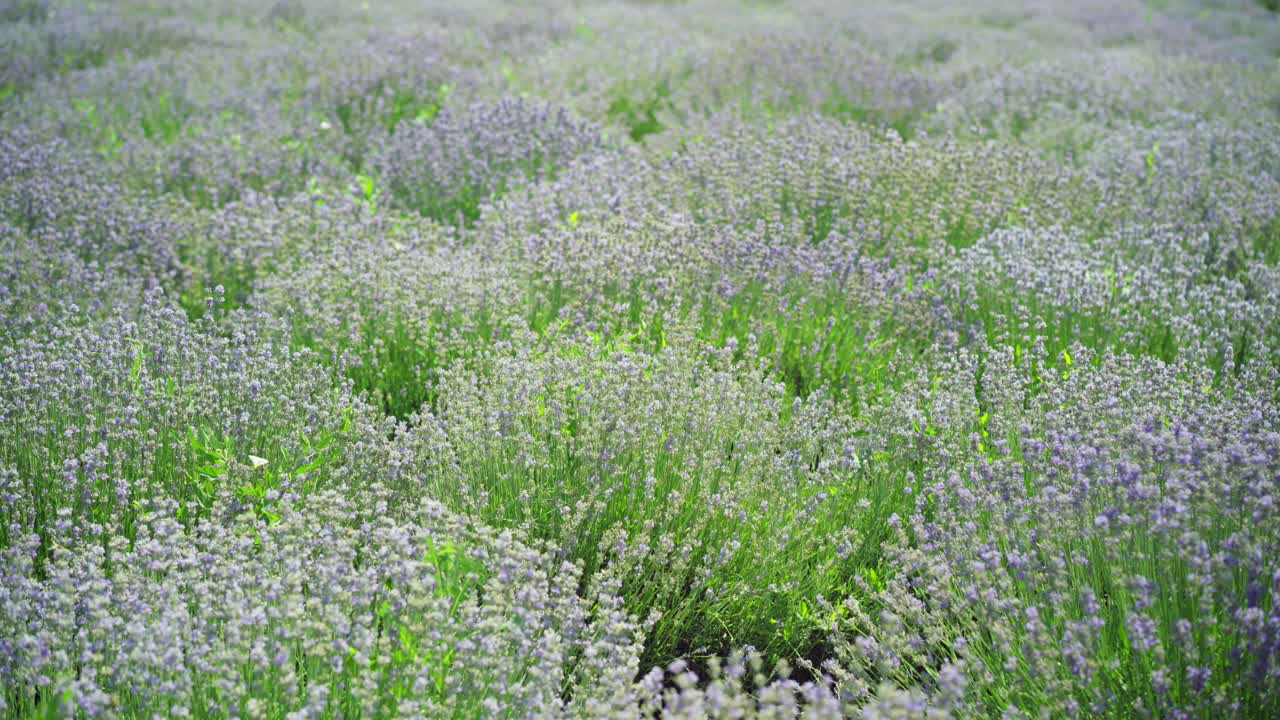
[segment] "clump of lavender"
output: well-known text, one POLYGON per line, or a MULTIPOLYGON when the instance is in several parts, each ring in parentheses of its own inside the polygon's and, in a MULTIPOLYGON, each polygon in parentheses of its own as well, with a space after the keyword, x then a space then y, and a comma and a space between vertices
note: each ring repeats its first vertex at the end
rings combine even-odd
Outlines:
POLYGON ((990 75, 972 80, 964 91, 944 100, 932 120, 936 127, 958 133, 1029 143, 1062 158, 1076 158, 1090 151, 1093 145, 1116 131, 1161 124, 1174 126, 1187 118, 1256 117, 1265 114, 1269 98, 1260 74, 1266 71, 1246 64, 1208 62, 1194 59, 1142 56, 1094 50, 1071 52, 1023 64, 1004 65, 990 75))
POLYGON ((433 397, 438 372, 457 360, 479 359, 490 343, 536 320, 545 328, 548 313, 528 303, 524 286, 506 259, 484 247, 460 245, 451 231, 417 217, 404 221, 340 209, 340 200, 314 211, 307 208, 308 201, 275 215, 262 215, 285 243, 296 243, 294 252, 275 256, 278 270, 259 280, 253 304, 289 321, 289 341, 314 350, 353 380, 357 390, 368 394, 373 403, 399 418, 407 418, 433 397))
POLYGON ((933 264, 998 228, 1025 224, 1099 223, 1099 180, 1055 165, 1024 151, 993 146, 970 146, 943 139, 905 142, 898 136, 811 118, 782 121, 772 132, 740 123, 724 126, 716 135, 688 145, 660 163, 644 163, 630 157, 605 156, 574 165, 560 178, 498 200, 476 234, 483 240, 517 247, 543 276, 594 287, 658 279, 677 287, 734 272, 736 282, 757 278, 778 282, 795 276, 838 277, 862 257, 888 257, 900 264, 933 264))
POLYGON ((491 103, 477 103, 465 108, 446 107, 429 126, 414 125, 397 132, 370 160, 371 170, 394 206, 447 223, 466 225, 477 221, 483 201, 515 187, 550 177, 575 157, 602 149, 601 135, 597 127, 573 118, 566 110, 543 103, 510 98, 491 103))
POLYGON ((820 15, 806 17, 806 33, 770 33, 748 38, 748 47, 720 56, 706 74, 715 77, 711 88, 697 88, 699 96, 722 98, 727 110, 749 117, 784 117, 812 112, 844 122, 892 128, 904 139, 913 135, 920 120, 944 93, 932 76, 903 68, 890 62, 859 40, 853 42, 844 28, 834 28, 820 15))
POLYGON ((20 332, 41 327, 43 323, 77 323, 84 318, 80 311, 63 312, 74 304, 94 315, 111 308, 137 308, 147 287, 180 285, 186 275, 177 250, 177 239, 188 230, 186 209, 165 200, 134 197, 109 179, 96 164, 61 141, 44 141, 29 132, 19 131, 0 139, 0 151, 4 158, 0 174, 0 246, 6 260, 0 272, 0 316, 5 332, 20 332))
POLYGON ((541 295, 555 300, 570 321, 600 323, 615 305, 629 306, 633 320, 655 333, 668 316, 697 321, 702 338, 719 344, 731 337, 744 349, 751 334, 795 392, 804 395, 828 382, 844 394, 874 397, 886 382, 888 362, 900 346, 928 349, 938 331, 959 335, 937 290, 939 267, 994 229, 1043 222, 1104 222, 1096 211, 1101 193, 1094 178, 1059 168, 1026 152, 929 140, 909 142, 820 119, 781 123, 776 134, 741 124, 678 152, 658 165, 627 156, 605 156, 575 164, 559 179, 500 199, 473 234, 477 240, 515 258, 518 273, 541 295))
POLYGON ((815 595, 840 593, 841 579, 850 569, 875 564, 886 517, 910 506, 899 478, 867 470, 862 462, 875 449, 853 438, 860 426, 820 392, 804 401, 787 399, 785 386, 749 363, 733 361, 733 351, 708 349, 673 329, 667 349, 650 354, 632 337, 559 337, 544 348, 532 337, 518 335, 495 346, 487 365, 478 370, 455 363, 439 384, 438 413, 422 412, 399 440, 393 482, 407 496, 424 493, 488 524, 519 527, 554 544, 568 557, 582 561, 592 581, 616 580, 631 613, 659 615, 648 639, 651 659, 682 648, 720 650, 744 640, 770 652, 813 645, 817 615, 806 615, 815 595))
POLYGON ((76 252, 63 233, 49 229, 32 233, 0 221, 0 306, 0 338, 11 344, 23 336, 43 334, 50 325, 71 326, 137 307, 142 303, 145 290, 156 281, 139 274, 137 266, 124 259, 87 260, 76 252))
POLYGON ((1256 274, 1252 277, 1226 276, 1216 261, 1213 236, 1187 237, 1168 227, 1136 226, 1095 239, 1061 228, 1039 230, 1021 229, 993 233, 951 259, 939 277, 939 286, 953 297, 949 304, 959 312, 954 325, 964 331, 1003 332, 1006 318, 1034 325, 1019 333, 1022 342, 1033 335, 1044 339, 1051 353, 1062 353, 1078 342, 1097 350, 1112 349, 1171 360, 1180 355, 1215 368, 1243 364, 1253 356, 1267 357, 1279 334, 1274 293, 1264 289, 1275 282, 1256 274))
POLYGON ((247 190, 240 199, 216 210, 188 214, 192 228, 178 244, 178 252, 188 270, 188 283, 183 286, 185 304, 194 318, 204 314, 204 299, 213 285, 224 285, 228 304, 236 308, 251 305, 262 284, 272 285, 306 281, 301 276, 312 275, 311 282, 318 281, 305 258, 333 254, 359 252, 365 244, 383 243, 391 233, 399 238, 422 235, 441 235, 439 228, 417 218, 391 217, 344 192, 317 186, 310 191, 282 198, 247 190))
MULTIPOLYGON (((829 677, 817 681, 792 679, 791 667, 784 661, 769 669, 762 654, 749 646, 731 652, 725 658, 711 658, 704 676, 700 676, 687 661, 677 660, 664 667, 654 667, 640 679, 640 717, 684 718, 783 717, 829 718, 843 717, 856 711, 855 706, 839 698, 829 677)), ((882 717, 868 707, 866 716, 882 717)), ((887 689, 885 695, 892 695, 894 691, 887 689)))
MULTIPOLYGON (((366 433, 378 433, 379 420, 306 351, 295 352, 271 338, 264 320, 241 319, 226 334, 209 320, 189 322, 183 312, 164 303, 162 290, 150 290, 137 316, 121 315, 26 337, 0 351, 0 385, 3 389, 0 461, 10 474, 4 488, 0 538, 7 547, 32 533, 41 538, 40 561, 46 557, 57 535, 106 546, 115 538, 134 538, 139 518, 159 503, 171 503, 182 521, 210 517, 214 507, 253 509, 270 518, 279 501, 323 487, 342 461, 344 451, 366 433)), ((214 309, 224 299, 217 288, 207 301, 214 309)))
POLYGON ((112 6, 52 3, 47 0, 6 0, 0 6, 0 42, 6 61, 0 69, 0 86, 15 94, 37 85, 41 79, 171 49, 184 47, 193 41, 193 28, 180 18, 131 13, 112 6))
POLYGON ((1277 521, 1272 498, 1280 453, 1275 428, 1275 369, 1253 362, 1234 380, 1189 363, 1173 365, 1073 348, 1073 362, 1055 371, 1042 343, 1016 353, 1011 346, 981 347, 940 365, 945 382, 911 400, 909 392, 896 401, 923 408, 917 440, 946 461, 925 468, 915 511, 892 521, 898 540, 887 545, 891 574, 860 579, 866 597, 827 607, 837 619, 836 654, 825 666, 845 693, 870 698, 883 678, 929 690, 943 663, 965 663, 966 702, 982 713, 1025 713, 1034 708, 1056 715, 1140 714, 1263 717, 1277 711, 1275 614, 1277 521))
POLYGON ((1174 127, 1163 125, 1114 133, 1096 146, 1086 159, 1091 171, 1106 179, 1110 204, 1125 211, 1133 221, 1174 226, 1189 237, 1209 236, 1203 248, 1204 260, 1219 274, 1238 279, 1250 265, 1276 265, 1274 234, 1280 214, 1280 148, 1266 116, 1205 121, 1187 115, 1174 127))
POLYGON ((345 132, 366 140, 380 139, 396 132, 400 125, 429 124, 449 96, 450 89, 462 73, 443 57, 444 39, 428 33, 387 38, 367 38, 336 53, 331 50, 304 57, 298 68, 295 83, 290 91, 299 95, 290 110, 320 115, 345 132))
POLYGON ((498 716, 516 712, 552 717, 586 716, 615 717, 635 706, 633 679, 638 670, 637 625, 622 611, 618 598, 606 591, 579 596, 580 569, 521 541, 516 534, 471 525, 432 502, 421 502, 390 520, 386 500, 326 491, 300 501, 285 500, 272 520, 241 513, 223 523, 203 522, 185 527, 174 520, 175 502, 161 501, 138 517, 132 541, 118 535, 91 544, 60 536, 42 569, 32 563, 39 537, 23 534, 1 551, 6 582, 0 590, 0 675, 5 678, 0 707, 18 716, 73 715, 112 717, 234 715, 243 717, 404 716, 498 716))
POLYGON ((656 8, 631 6, 590 6, 579 13, 579 42, 559 44, 504 74, 503 89, 528 90, 566 105, 609 128, 610 133, 668 151, 723 117, 776 118, 814 113, 877 126, 895 126, 906 136, 938 93, 929 76, 906 69, 833 20, 841 7, 793 7, 786 14, 786 27, 728 11, 709 13, 705 7, 656 8))

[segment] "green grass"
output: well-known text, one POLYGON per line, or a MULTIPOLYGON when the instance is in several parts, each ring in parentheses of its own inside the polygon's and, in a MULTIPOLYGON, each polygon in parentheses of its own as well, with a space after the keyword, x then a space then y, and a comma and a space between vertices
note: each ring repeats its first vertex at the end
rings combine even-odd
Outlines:
POLYGON ((483 367, 485 355, 494 342, 522 328, 542 332, 553 323, 560 308, 555 295, 545 296, 531 293, 522 322, 518 327, 482 308, 475 312, 432 310, 427 317, 405 317, 371 306, 364 307, 356 314, 365 320, 357 327, 346 325, 332 335, 319 336, 303 324, 294 325, 293 347, 312 349, 322 357, 349 365, 341 374, 353 381, 355 390, 388 415, 405 421, 422 409, 437 409, 439 372, 459 365, 476 368, 483 367), (352 336, 362 338, 359 342, 350 342, 352 336), (337 360, 345 356, 357 362, 337 360))
POLYGON ((324 355, 352 355, 358 360, 342 374, 354 381, 354 388, 385 413, 399 419, 406 419, 435 402, 438 373, 456 363, 476 359, 493 339, 497 328, 486 312, 475 316, 437 311, 424 329, 419 321, 411 325, 399 318, 378 316, 375 311, 359 329, 359 336, 367 340, 354 345, 341 340, 335 345, 313 335, 303 327, 296 328, 294 346, 311 348, 324 355))
POLYGON ((753 284, 724 303, 707 304, 695 311, 700 321, 699 338, 723 346, 732 338, 740 357, 745 357, 754 335, 759 358, 765 358, 793 396, 804 397, 823 387, 854 408, 866 407, 891 390, 892 374, 890 366, 901 348, 899 334, 901 329, 890 313, 879 314, 850 300, 841 286, 796 290, 782 295, 790 300, 785 308, 762 287, 753 284))
POLYGON ((197 113, 196 105, 180 96, 157 91, 148 95, 145 103, 137 108, 129 108, 112 99, 100 101, 88 98, 79 98, 73 101, 73 105, 83 119, 79 131, 90 140, 103 155, 110 157, 116 155, 127 140, 143 140, 162 145, 170 145, 189 130, 188 123, 197 113))
MULTIPOLYGON (((368 185, 364 192, 367 198, 385 191, 395 206, 443 224, 466 228, 473 227, 479 221, 484 203, 537 181, 554 179, 560 168, 557 159, 538 151, 531 157, 507 161, 489 169, 495 175, 486 182, 465 181, 453 186, 436 177, 382 178, 369 180, 379 185, 368 185)), ((461 175, 466 172, 459 167, 456 174, 461 175)))
POLYGON ((655 84, 650 92, 636 97, 622 89, 615 89, 612 100, 605 113, 608 120, 625 128, 629 137, 636 142, 643 142, 647 136, 659 133, 665 128, 658 115, 671 108, 671 90, 667 81, 663 80, 655 84))
POLYGON ((1280 217, 1274 217, 1252 234, 1254 248, 1257 258, 1268 266, 1275 267, 1280 264, 1280 217))
POLYGON ((179 303, 189 318, 194 321, 204 317, 209 310, 208 301, 212 299, 221 299, 220 312, 243 308, 252 296, 256 272, 251 264, 236 262, 222 253, 210 248, 197 248, 193 242, 179 243, 179 257, 190 272, 190 277, 179 290, 178 297, 179 303), (223 294, 218 298, 217 287, 223 287, 223 294))
POLYGON ((821 104, 820 109, 823 114, 844 121, 891 128, 904 140, 910 140, 919 121, 914 113, 907 111, 887 111, 870 104, 860 102, 838 90, 834 90, 821 104))
POLYGON ((394 133, 401 123, 412 122, 425 125, 429 124, 444 106, 452 91, 452 86, 442 83, 434 93, 427 94, 381 85, 374 88, 370 93, 338 102, 334 108, 334 113, 344 131, 348 133, 356 133, 360 121, 370 119, 388 133, 394 133))

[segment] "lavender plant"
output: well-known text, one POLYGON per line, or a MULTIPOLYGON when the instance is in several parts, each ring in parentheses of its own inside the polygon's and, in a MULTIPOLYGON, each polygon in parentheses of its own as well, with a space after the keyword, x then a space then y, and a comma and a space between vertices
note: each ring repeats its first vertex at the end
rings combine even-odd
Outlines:
MULTIPOLYGON (((24 337, 1 354, 4 428, 0 454, 7 471, 0 541, 7 547, 32 534, 41 540, 36 562, 47 560, 58 532, 105 548, 115 539, 134 540, 139 520, 157 502, 172 503, 177 521, 209 517, 220 500, 228 513, 250 508, 268 518, 281 498, 305 494, 326 484, 348 445, 377 430, 380 421, 344 386, 334 387, 329 374, 305 353, 295 353, 260 333, 253 322, 235 322, 227 335, 213 326, 212 317, 192 324, 181 311, 164 303, 161 289, 150 290, 137 317, 115 315, 45 337, 24 337)), ((223 300, 217 290, 207 301, 213 309, 223 300)))
POLYGON ((405 446, 397 473, 407 493, 424 492, 486 523, 520 527, 551 542, 569 557, 582 561, 589 577, 616 578, 631 612, 659 614, 649 639, 649 658, 681 649, 697 652, 747 642, 764 651, 811 649, 816 618, 806 614, 815 596, 839 594, 853 567, 876 567, 885 518, 910 504, 900 480, 871 458, 884 448, 858 437, 865 431, 826 396, 787 400, 785 386, 748 364, 734 361, 732 349, 712 351, 685 339, 654 355, 632 346, 633 339, 552 339, 544 351, 535 340, 518 336, 498 347, 484 373, 455 365, 440 384, 439 415, 422 413, 400 442, 405 446))
POLYGON ((935 390, 926 437, 950 457, 949 466, 929 470, 913 512, 892 521, 898 538, 889 551, 898 570, 879 590, 878 600, 828 606, 837 617, 836 658, 826 665, 845 692, 867 697, 886 676, 900 683, 941 687, 944 663, 968 666, 966 700, 981 712, 1027 714, 1038 708, 1056 715, 1265 716, 1275 711, 1276 677, 1270 614, 1274 612, 1273 515, 1270 511, 1275 469, 1274 368, 1257 362, 1217 392, 1209 370, 1113 355, 1093 359, 1081 347, 1069 369, 1045 373, 1048 356, 1042 343, 1021 355, 1004 348, 986 348, 948 360, 947 382, 964 386, 935 390), (938 418, 938 397, 946 393, 960 402, 938 418))
POLYGON ((217 717, 438 716, 495 716, 516 712, 553 716, 588 715, 606 717, 631 705, 637 662, 636 626, 618 610, 618 599, 604 592, 589 598, 577 594, 579 570, 521 542, 511 533, 471 527, 436 504, 424 502, 400 522, 387 518, 385 501, 353 502, 342 493, 326 492, 281 507, 280 517, 270 523, 252 514, 184 528, 162 503, 140 518, 132 543, 117 535, 106 546, 60 537, 43 572, 32 564, 33 535, 5 548, 0 674, 6 679, 0 707, 15 715, 217 717))
POLYGON ((478 220, 480 204, 490 196, 502 194, 510 188, 554 176, 560 167, 575 157, 598 150, 602 144, 598 130, 571 117, 563 110, 518 99, 505 99, 496 103, 472 106, 464 111, 445 110, 427 127, 420 124, 405 128, 378 150, 371 161, 372 182, 382 186, 395 206, 447 223, 464 225, 478 220))

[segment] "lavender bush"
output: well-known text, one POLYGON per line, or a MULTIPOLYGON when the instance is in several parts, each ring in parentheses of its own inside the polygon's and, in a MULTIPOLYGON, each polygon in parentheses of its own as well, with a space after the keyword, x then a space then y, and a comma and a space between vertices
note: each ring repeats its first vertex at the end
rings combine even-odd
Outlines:
POLYGON ((0 0, 0 714, 21 718, 748 717, 978 718, 1029 717, 1270 718, 1280 713, 1280 21, 1267 1, 837 2, 449 2, 0 0))

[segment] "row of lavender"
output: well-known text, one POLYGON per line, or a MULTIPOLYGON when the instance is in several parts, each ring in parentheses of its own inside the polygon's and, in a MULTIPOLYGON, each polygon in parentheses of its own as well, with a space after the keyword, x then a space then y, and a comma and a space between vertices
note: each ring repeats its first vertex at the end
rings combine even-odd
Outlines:
POLYGON ((1063 716, 1270 717, 1280 709, 1280 242, 1280 26, 1259 8, 1087 6, 922 3, 895 7, 604 4, 550 8, 362 7, 284 1, 269 7, 88 6, 21 0, 0 6, 0 40, 15 59, 0 74, 0 567, 0 708, 19 717, 841 716, 896 717, 1063 716))

